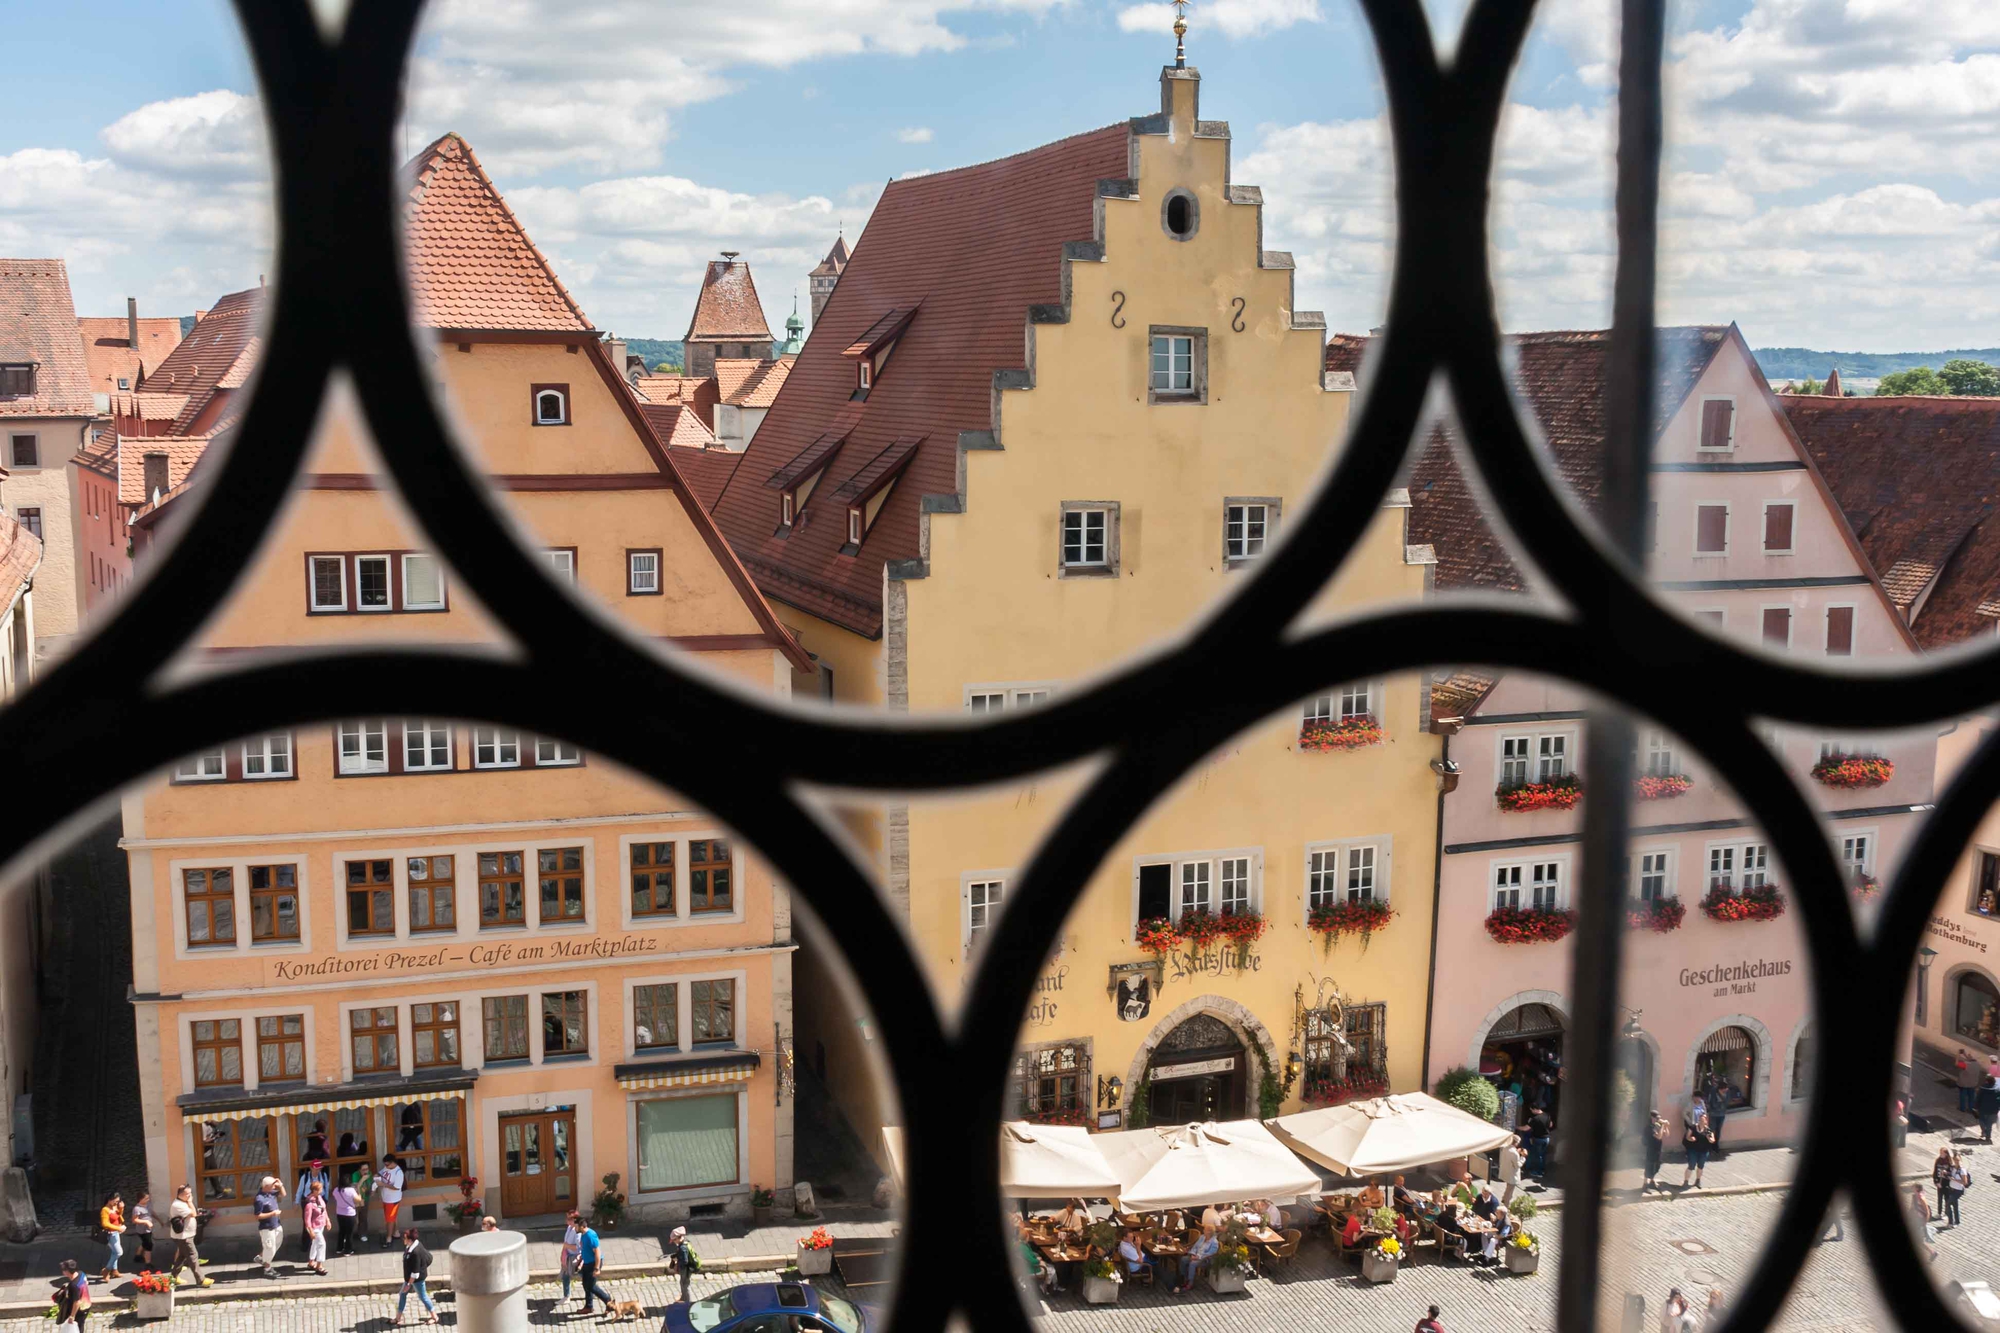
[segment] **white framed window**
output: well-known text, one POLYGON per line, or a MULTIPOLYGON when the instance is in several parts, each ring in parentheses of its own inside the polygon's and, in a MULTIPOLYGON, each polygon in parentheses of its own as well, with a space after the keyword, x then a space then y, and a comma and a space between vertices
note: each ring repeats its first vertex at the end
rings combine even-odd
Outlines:
POLYGON ((406 771, 447 771, 453 767, 453 750, 449 723, 431 719, 404 719, 403 726, 404 767, 406 771))
POLYGON ((1537 737, 1536 764, 1536 782, 1547 782, 1560 778, 1569 773, 1568 760, 1568 748, 1570 737, 1566 734, 1550 734, 1537 737))
POLYGON ((1375 700, 1375 690, 1373 681, 1344 685, 1338 694, 1339 720, 1344 721, 1359 718, 1373 717, 1376 713, 1375 700))
POLYGON ((1213 852, 1189 853, 1134 860, 1134 923, 1155 918, 1181 919, 1186 912, 1200 910, 1216 913, 1225 910, 1252 913, 1262 912, 1263 855, 1257 848, 1239 848, 1213 852), (1218 889, 1228 896, 1226 903, 1218 903, 1218 889))
POLYGON ((1329 723, 1334 720, 1334 697, 1330 695, 1321 695, 1307 700, 1303 707, 1302 721, 1307 724, 1318 723, 1329 723))
POLYGON ((966 710, 972 713, 985 713, 1029 707, 1045 702, 1051 697, 1052 687, 1045 684, 979 684, 965 687, 966 710))
POLYGON ((185 757, 176 767, 175 778, 179 781, 221 781, 226 775, 224 750, 220 747, 185 757))
POLYGON ((795 492, 788 490, 781 493, 781 526, 789 527, 794 523, 796 502, 795 492))
POLYGON ((1006 881, 999 876, 984 875, 966 878, 963 890, 965 944, 968 952, 975 947, 980 937, 996 924, 1005 897, 1006 881))
POLYGON ((857 362, 857 387, 860 391, 867 392, 872 386, 872 379, 873 365, 871 359, 865 356, 857 362))
POLYGON ((1226 915, 1247 913, 1251 910, 1251 860, 1247 857, 1225 857, 1218 862, 1220 895, 1219 911, 1226 915))
POLYGON ((1390 845, 1386 838, 1344 840, 1340 842, 1309 847, 1307 854, 1307 913, 1325 907, 1354 902, 1387 902, 1389 895, 1390 845))
POLYGON ((1061 562, 1067 568, 1103 568, 1109 565, 1108 535, 1110 523, 1109 511, 1099 508, 1069 509, 1062 514, 1062 535, 1061 562))
POLYGON ((435 555, 424 553, 410 553, 402 556, 403 606, 405 610, 439 610, 445 607, 444 580, 441 563, 435 555))
POLYGON ((1195 337, 1190 334, 1153 334, 1151 340, 1151 358, 1150 387, 1155 394, 1186 395, 1196 391, 1195 361, 1195 337))
POLYGON ((346 562, 342 555, 312 556, 309 561, 310 611, 343 611, 347 609, 346 562))
POLYGON ((286 778, 293 776, 292 738, 289 732, 275 732, 245 743, 242 748, 242 771, 246 779, 286 778))
POLYGON ((1496 863, 1493 870, 1491 908, 1519 909, 1556 910, 1566 905, 1566 858, 1496 863))
POLYGON ((1698 556, 1713 556, 1728 555, 1729 549, 1730 505, 1724 503, 1701 503, 1694 506, 1694 526, 1693 553, 1698 556))
POLYGON ((998 712, 1005 708, 1008 697, 1006 691, 975 691, 967 694, 967 707, 969 712, 976 713, 998 712))
POLYGON ((553 548, 542 551, 542 557, 558 577, 574 584, 576 580, 576 550, 572 548, 553 548))
POLYGON ((366 612, 388 611, 392 609, 391 557, 387 555, 363 555, 355 557, 356 609, 366 612))
POLYGON ((863 514, 861 509, 857 507, 849 507, 847 517, 848 531, 847 540, 849 544, 859 546, 863 536, 863 514))
POLYGON ((344 774, 377 773, 387 772, 386 721, 363 720, 339 723, 337 729, 338 770, 344 774))
POLYGON ((535 424, 540 425, 551 425, 566 424, 568 420, 566 395, 563 391, 553 388, 545 388, 535 392, 535 424))
POLYGON ((1839 839, 1840 864, 1843 875, 1850 884, 1858 883, 1862 876, 1874 874, 1874 853, 1877 835, 1871 830, 1849 834, 1843 833, 1839 839))
POLYGON ((1790 555, 1795 553, 1796 504, 1792 501, 1766 501, 1763 506, 1762 549, 1766 555, 1790 555))
POLYGON ((1224 561, 1237 562, 1251 560, 1262 553, 1270 530, 1274 506, 1264 501, 1234 501, 1224 504, 1224 561))
POLYGON ((572 744, 549 738, 537 738, 535 745, 536 763, 537 767, 577 765, 581 760, 580 748, 572 744))
POLYGON ((1504 786, 1521 786, 1529 782, 1530 758, 1534 738, 1526 735, 1503 737, 1501 741, 1501 749, 1499 766, 1500 784, 1504 786))
POLYGON ((1672 875, 1671 850, 1663 849, 1652 851, 1642 851, 1637 859, 1632 895, 1641 902, 1658 902, 1675 896, 1672 875))
POLYGON ((1176 919, 1190 911, 1213 911, 1214 905, 1211 892, 1213 881, 1213 864, 1204 860, 1184 862, 1179 867, 1179 893, 1177 904, 1176 919))
POLYGON ((1725 608, 1697 608, 1690 613, 1698 623, 1706 623, 1719 630, 1725 627, 1727 622, 1727 614, 1725 608))
POLYGON ((1736 848, 1732 845, 1711 845, 1707 850, 1708 867, 1707 876, 1707 888, 1711 891, 1720 890, 1734 894, 1736 888, 1735 869, 1736 848))
POLYGON ((1661 728, 1644 728, 1642 736, 1641 773, 1652 776, 1674 776, 1680 772, 1674 750, 1672 737, 1661 728))
POLYGON ((1818 759, 1823 760, 1836 756, 1881 757, 1881 747, 1876 741, 1856 736, 1822 738, 1818 745, 1818 759))
POLYGON ((474 767, 479 768, 511 768, 520 766, 520 735, 519 731, 489 727, 475 727, 473 741, 474 767))
POLYGON ((1761 842, 1722 843, 1707 846, 1707 890, 1734 894, 1750 889, 1764 887, 1769 884, 1769 846, 1761 842))
POLYGON ((651 550, 628 551, 628 594, 654 594, 661 592, 660 577, 660 552, 651 550))

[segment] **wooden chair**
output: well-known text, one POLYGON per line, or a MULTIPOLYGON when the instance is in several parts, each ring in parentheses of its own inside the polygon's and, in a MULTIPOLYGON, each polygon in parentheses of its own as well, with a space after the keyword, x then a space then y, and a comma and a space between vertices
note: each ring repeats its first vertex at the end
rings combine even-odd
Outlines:
POLYGON ((1267 1243, 1264 1247, 1269 1263, 1288 1268, 1297 1253, 1303 1234, 1301 1230, 1293 1228, 1283 1231, 1284 1240, 1274 1244, 1267 1243))
POLYGON ((1150 1286, 1154 1285, 1155 1277, 1154 1266, 1150 1263, 1144 1264, 1138 1270, 1126 1271, 1126 1265, 1121 1261, 1118 1266, 1123 1277, 1129 1283, 1138 1283, 1150 1286))
POLYGON ((1462 1261, 1467 1260, 1467 1237, 1448 1232, 1433 1223, 1431 1229, 1440 1257, 1454 1256, 1462 1261))

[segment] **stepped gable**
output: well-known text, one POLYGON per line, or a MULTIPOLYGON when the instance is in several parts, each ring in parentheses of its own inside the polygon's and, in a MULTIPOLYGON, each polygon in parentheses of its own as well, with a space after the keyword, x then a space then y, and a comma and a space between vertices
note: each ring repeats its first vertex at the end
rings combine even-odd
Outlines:
POLYGON ((715 507, 717 520, 767 595, 871 638, 882 633, 884 566, 920 559, 920 514, 926 496, 952 497, 959 491, 960 432, 979 437, 995 429, 996 376, 1026 382, 1026 335, 1032 307, 1063 301, 1065 245, 1092 241, 1099 181, 1127 177, 1131 128, 1124 122, 992 162, 888 184, 784 387, 715 507), (855 555, 840 554, 847 532, 834 492, 899 440, 922 440, 855 555), (781 494, 766 481, 827 434, 844 440, 787 536, 778 536, 781 494), (901 335, 865 401, 856 401, 856 363, 844 351, 892 310, 920 308, 901 335))
POLYGON ((92 382, 63 259, 30 259, 0 259, 0 363, 32 364, 36 369, 32 396, 0 398, 0 418, 90 416, 94 414, 92 382))
POLYGON ((1919 645, 1929 651, 1993 634, 2000 623, 2000 447, 2000 400, 1986 398, 1797 396, 1782 399, 1784 411, 1898 607, 1905 612, 1919 645))
POLYGON ((410 181, 405 216, 410 285, 417 324, 426 328, 487 331, 593 332, 591 324, 519 223, 466 141, 452 132, 422 150, 405 169, 410 181))

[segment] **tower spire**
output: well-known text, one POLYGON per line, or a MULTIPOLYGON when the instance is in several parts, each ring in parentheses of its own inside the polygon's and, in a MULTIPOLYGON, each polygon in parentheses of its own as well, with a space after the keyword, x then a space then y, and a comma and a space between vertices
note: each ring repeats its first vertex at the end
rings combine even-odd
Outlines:
POLYGON ((1176 16, 1172 26, 1176 37, 1176 46, 1175 69, 1186 69, 1184 38, 1188 26, 1184 17, 1192 0, 1171 0, 1176 16))

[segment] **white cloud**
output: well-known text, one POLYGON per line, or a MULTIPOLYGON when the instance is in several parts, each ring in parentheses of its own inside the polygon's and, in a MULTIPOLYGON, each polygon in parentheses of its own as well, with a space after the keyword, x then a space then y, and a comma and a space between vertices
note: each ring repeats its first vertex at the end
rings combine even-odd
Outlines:
POLYGON ((195 95, 148 104, 119 118, 101 132, 101 138, 119 163, 159 175, 214 181, 268 180, 270 173, 270 157, 256 100, 228 90, 214 90, 195 95))
POLYGON ((932 142, 934 138, 934 131, 928 127, 910 127, 898 130, 895 136, 898 142, 906 144, 924 144, 932 142))
MULTIPOLYGON (((1253 37, 1306 22, 1319 22, 1322 18, 1317 0, 1210 0, 1199 8, 1196 22, 1190 28, 1213 29, 1233 39, 1253 37)), ((1145 3, 1120 9, 1117 21, 1122 31, 1171 34, 1175 11, 1169 3, 1145 3)))

